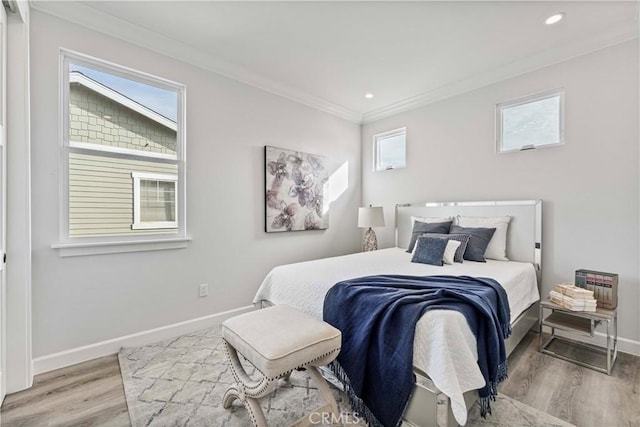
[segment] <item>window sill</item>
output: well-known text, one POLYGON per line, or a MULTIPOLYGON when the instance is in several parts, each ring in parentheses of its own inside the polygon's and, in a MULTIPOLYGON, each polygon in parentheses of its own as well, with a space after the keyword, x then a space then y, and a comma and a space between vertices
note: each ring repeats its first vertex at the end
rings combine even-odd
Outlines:
POLYGON ((60 257, 69 257, 121 253, 176 249, 186 248, 191 240, 190 236, 185 238, 174 238, 151 240, 123 241, 105 242, 58 243, 50 246, 54 249, 58 249, 60 257))

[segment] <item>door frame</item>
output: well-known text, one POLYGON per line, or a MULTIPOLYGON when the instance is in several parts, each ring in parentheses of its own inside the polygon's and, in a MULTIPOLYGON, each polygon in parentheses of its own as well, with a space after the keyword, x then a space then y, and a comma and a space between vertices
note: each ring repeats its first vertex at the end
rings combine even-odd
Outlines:
POLYGON ((11 227, 7 228, 6 251, 9 255, 8 262, 5 266, 7 291, 6 314, 6 324, 11 326, 6 329, 6 390, 8 394, 32 387, 33 381, 32 350, 32 314, 31 277, 32 273, 31 246, 31 181, 30 158, 30 93, 29 89, 30 73, 29 61, 30 49, 29 41, 30 7, 27 0, 8 0, 12 5, 11 12, 7 11, 7 81, 7 125, 7 148, 6 159, 7 165, 6 218, 11 227))
POLYGON ((6 111, 7 107, 7 76, 7 15, 3 6, 0 10, 0 405, 6 395, 7 387, 7 348, 7 326, 7 313, 6 271, 5 267, 6 257, 6 214, 7 192, 7 164, 6 160, 7 134, 7 115, 6 111))

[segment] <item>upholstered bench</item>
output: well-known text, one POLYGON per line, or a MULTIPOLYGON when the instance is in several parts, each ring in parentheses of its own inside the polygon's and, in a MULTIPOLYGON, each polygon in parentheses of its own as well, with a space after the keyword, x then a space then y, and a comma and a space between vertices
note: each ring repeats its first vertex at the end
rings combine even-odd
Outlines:
POLYGON ((227 320, 222 324, 222 337, 225 342, 227 354, 236 384, 228 389, 223 398, 223 408, 229 408, 235 399, 240 400, 249 412, 253 425, 257 427, 265 427, 267 424, 258 400, 274 390, 279 378, 283 377, 287 380, 290 373, 297 368, 306 367, 316 382, 318 387, 334 414, 338 415, 336 402, 325 380, 316 367, 328 364, 336 358, 340 350, 341 342, 341 331, 294 308, 284 305, 276 305, 271 307, 243 314, 227 320), (246 373, 238 357, 238 352, 251 363, 260 374, 259 378, 253 379, 246 373))

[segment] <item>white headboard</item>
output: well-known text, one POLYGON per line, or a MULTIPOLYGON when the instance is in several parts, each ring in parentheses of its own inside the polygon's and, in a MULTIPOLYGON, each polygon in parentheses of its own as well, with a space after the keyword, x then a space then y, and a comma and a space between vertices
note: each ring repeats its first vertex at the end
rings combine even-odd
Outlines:
POLYGON ((541 270, 542 230, 542 200, 525 200, 523 201, 496 201, 474 202, 435 202, 400 204, 396 205, 395 219, 396 223, 396 246, 404 248, 408 247, 412 232, 411 216, 424 217, 453 217, 457 215, 483 217, 510 216, 511 220, 509 225, 507 239, 507 255, 510 260, 533 263, 538 274, 541 270))

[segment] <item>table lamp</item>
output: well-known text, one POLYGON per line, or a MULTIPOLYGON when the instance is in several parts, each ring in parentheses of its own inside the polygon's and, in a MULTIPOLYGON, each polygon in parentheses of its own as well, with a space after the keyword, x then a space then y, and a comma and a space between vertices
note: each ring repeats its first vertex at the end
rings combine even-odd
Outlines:
POLYGON ((363 251, 370 251, 378 249, 376 235, 372 228, 373 227, 385 227, 383 208, 381 207, 376 207, 370 206, 368 207, 360 207, 358 215, 358 228, 368 228, 364 235, 363 246, 363 251))

